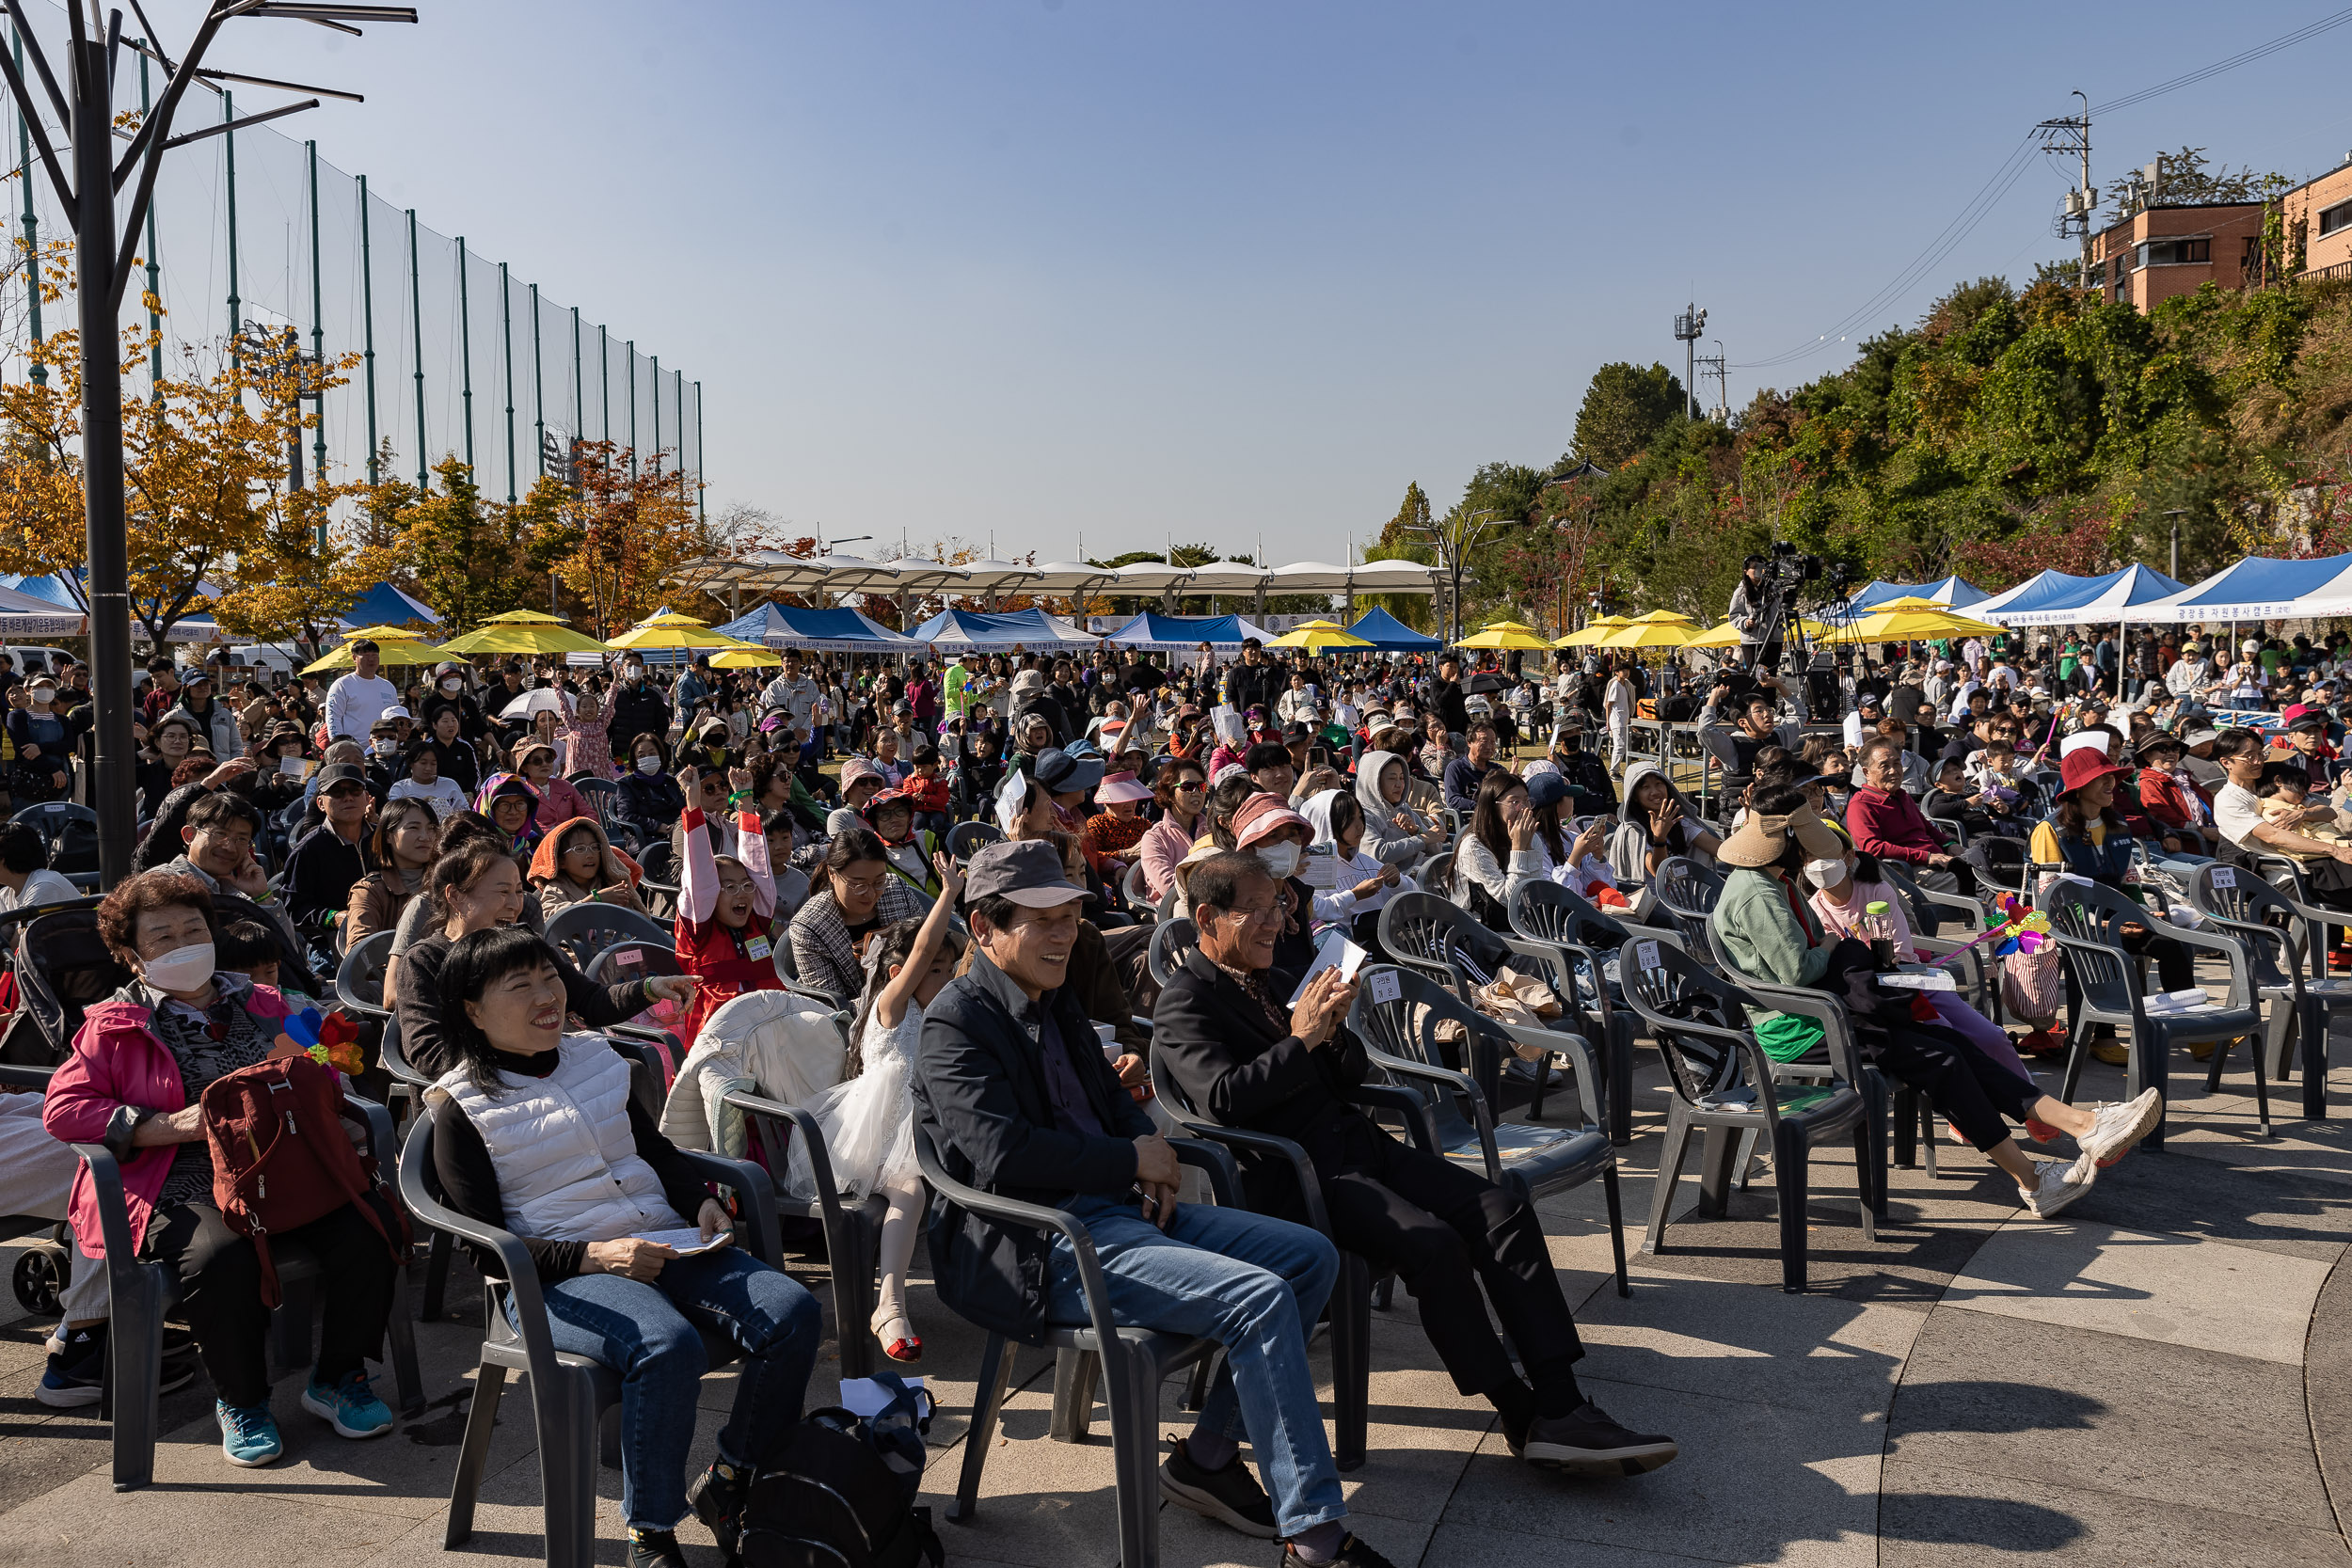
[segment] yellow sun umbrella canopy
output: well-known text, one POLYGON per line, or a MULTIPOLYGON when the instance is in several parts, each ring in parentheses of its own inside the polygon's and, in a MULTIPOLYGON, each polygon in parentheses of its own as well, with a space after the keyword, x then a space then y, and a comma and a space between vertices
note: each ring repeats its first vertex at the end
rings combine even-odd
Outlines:
POLYGON ((1557 647, 1585 646, 1596 644, 1612 633, 1631 624, 1629 618, 1621 615, 1610 614, 1595 618, 1584 626, 1555 641, 1551 645, 1557 647))
MULTIPOLYGON (((1687 648, 1702 650, 1730 649, 1740 646, 1741 640, 1739 628, 1727 621, 1694 636, 1682 645, 1687 648)), ((1832 628, 1820 622, 1807 618, 1800 622, 1804 635, 1818 640, 1828 635, 1832 628)))
POLYGON ((413 632, 392 628, 374 627, 353 632, 342 645, 302 669, 304 674, 353 669, 355 660, 350 646, 362 639, 378 642, 380 663, 387 666, 432 665, 445 657, 440 648, 424 641, 413 632))
POLYGON ((779 666, 783 663, 781 655, 763 646, 746 644, 742 647, 727 649, 713 657, 710 661, 712 668, 741 668, 779 666))
POLYGON ((1353 636, 1335 623, 1327 620, 1315 620, 1305 623, 1280 637, 1271 640, 1269 647, 1302 648, 1311 653, 1319 653, 1328 648, 1368 647, 1372 645, 1368 641, 1353 636))
POLYGON ((1545 650, 1553 645, 1525 625, 1504 620, 1488 624, 1479 631, 1460 640, 1454 646, 1474 650, 1503 649, 1545 650))
POLYGON ((532 617, 526 611, 508 616, 494 617, 476 629, 441 644, 441 653, 451 657, 469 657, 482 654, 549 654, 581 652, 603 654, 610 651, 606 644, 544 615, 532 617))
POLYGON ((1971 618, 1928 600, 1915 597, 1889 601, 1866 615, 1825 633, 1822 640, 1839 642, 1907 641, 1955 637, 2000 635, 2004 627, 1971 618))
POLYGON ((1655 619, 1645 616, 1613 631, 1593 645, 1602 649, 1634 649, 1677 647, 1688 645, 1698 633, 1698 628, 1686 618, 1655 619))
POLYGON ((706 623, 675 612, 660 611, 606 642, 608 648, 622 650, 711 648, 736 650, 759 647, 712 629, 706 623))

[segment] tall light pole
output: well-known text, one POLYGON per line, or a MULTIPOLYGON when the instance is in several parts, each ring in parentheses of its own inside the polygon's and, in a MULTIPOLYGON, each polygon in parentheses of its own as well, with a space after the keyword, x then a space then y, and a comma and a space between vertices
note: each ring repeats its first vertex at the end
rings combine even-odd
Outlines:
MULTIPOLYGON (((84 448, 87 591, 96 715, 90 800, 98 817, 101 882, 109 888, 130 873, 135 829, 131 690, 130 626, 119 319, 165 152, 190 142, 318 106, 316 97, 176 136, 169 130, 187 87, 200 77, 298 92, 329 91, 201 68, 199 63, 228 21, 246 17, 286 17, 357 34, 350 22, 416 22, 412 7, 212 0, 183 58, 167 57, 136 0, 131 6, 149 37, 129 46, 162 65, 167 86, 117 160, 114 150, 115 88, 123 39, 123 12, 109 10, 102 26, 97 0, 65 0, 71 35, 66 82, 61 86, 25 15, 22 0, 5 0, 6 8, 69 143, 71 172, 38 116, 22 117, 46 176, 74 230, 84 448), (116 196, 127 184, 131 195, 119 215, 116 196)), ((34 102, 15 58, 0 53, 0 71, 21 105, 34 102)))
POLYGON ((2181 519, 2186 513, 2187 509, 2178 508, 2160 514, 2170 520, 2170 535, 2168 575, 2178 581, 2180 569, 2179 562, 2181 519))

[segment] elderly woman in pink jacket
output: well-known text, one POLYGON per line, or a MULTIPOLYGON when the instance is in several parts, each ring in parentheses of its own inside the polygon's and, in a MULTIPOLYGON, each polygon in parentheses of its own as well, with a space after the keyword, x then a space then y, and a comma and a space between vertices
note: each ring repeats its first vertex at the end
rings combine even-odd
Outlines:
MULTIPOLYGON (((135 977, 111 999, 91 1006, 44 1099, 43 1125, 59 1141, 107 1145, 119 1159, 131 1243, 141 1260, 160 1261, 178 1273, 183 1312, 215 1390, 225 1455, 233 1465, 269 1465, 283 1449, 272 1411, 265 1343, 271 1312, 262 1298, 260 1261, 250 1240, 229 1226, 215 1201, 200 1096, 214 1080, 267 1058, 290 1009, 277 990, 215 967, 215 919, 210 893, 195 879, 156 870, 122 881, 97 911, 100 935, 135 977)), ((348 1438, 379 1437, 390 1430, 393 1414, 371 1389, 365 1363, 384 1343, 398 1264, 383 1231, 348 1203, 313 1223, 272 1237, 296 1243, 319 1260, 325 1323, 317 1358, 301 1397, 301 1405, 348 1438)), ((103 1230, 93 1180, 86 1165, 75 1176, 69 1207, 73 1228, 86 1256, 103 1257, 103 1230)))

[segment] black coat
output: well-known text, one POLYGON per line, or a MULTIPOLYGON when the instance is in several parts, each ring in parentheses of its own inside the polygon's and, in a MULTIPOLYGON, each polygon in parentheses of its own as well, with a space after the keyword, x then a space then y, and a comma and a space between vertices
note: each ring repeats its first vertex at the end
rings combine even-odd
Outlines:
MULTIPOLYGON (((1163 988, 1153 1013, 1153 1042, 1183 1097, 1202 1117, 1222 1125, 1282 1136, 1299 1144, 1323 1180, 1366 1162, 1371 1141, 1387 1136, 1347 1101, 1366 1080, 1369 1061, 1361 1041, 1343 1024, 1323 1049, 1311 1050, 1295 1037, 1279 1028, 1232 978, 1194 948, 1163 988)), ((1262 1159, 1244 1161, 1245 1182, 1253 1209, 1303 1221, 1304 1214, 1288 1164, 1262 1159)), ((1274 970, 1266 978, 1279 1002, 1296 989, 1296 975, 1274 970)))
POLYGON ((650 735, 668 751, 667 732, 671 721, 670 705, 664 693, 649 680, 633 690, 626 682, 614 688, 607 736, 616 762, 627 768, 628 750, 639 734, 650 735))
MULTIPOLYGON (((919 1125, 930 1135, 949 1177, 1009 1199, 1057 1208, 1076 1195, 1115 1196, 1129 1191, 1136 1180, 1136 1156, 1132 1141, 1156 1131, 1097 1048, 1094 1029, 1073 988, 1065 986, 1043 998, 1086 1089, 1090 1109, 1111 1135, 1097 1138, 1062 1131, 1054 1118, 1039 1047, 985 982, 969 974, 949 981, 925 1011, 914 1090, 919 1125)), ((1050 1235, 1024 1227, 1007 1227, 938 1198, 929 1212, 928 1232, 935 1282, 943 1302, 971 1323, 1024 1343, 1041 1344, 1045 1335, 1050 1235)))

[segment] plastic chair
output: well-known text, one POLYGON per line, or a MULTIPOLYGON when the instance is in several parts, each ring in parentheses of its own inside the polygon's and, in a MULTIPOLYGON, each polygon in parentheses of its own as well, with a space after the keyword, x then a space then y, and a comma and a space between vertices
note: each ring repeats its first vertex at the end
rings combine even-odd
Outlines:
POLYGON ((1120 879, 1120 890, 1127 907, 1140 922, 1150 923, 1157 917, 1141 862, 1137 860, 1120 879))
POLYGON ((1183 953, 1198 945, 1198 927, 1188 916, 1159 920, 1154 926, 1147 951, 1147 969, 1155 984, 1165 987, 1183 953))
POLYGON ((1476 940, 1470 933, 1486 933, 1486 928, 1457 905, 1425 891, 1394 895, 1379 912, 1376 928, 1380 947, 1393 962, 1447 989, 1461 985, 1453 963, 1453 954, 1463 944, 1476 940))
POLYGON ((641 900, 650 906, 648 913, 656 920, 675 917, 681 890, 678 883, 671 879, 675 859, 670 842, 666 837, 645 846, 640 862, 644 875, 638 889, 641 900))
POLYGON ((621 817, 619 810, 619 791, 617 780, 582 773, 569 780, 590 805, 608 838, 617 840, 625 835, 630 843, 640 842, 640 836, 634 826, 621 817))
MULTIPOLYGON (((2267 1075, 2284 1080, 2293 1045, 2300 1038, 2304 1117, 2325 1120, 2328 1033, 2334 1015, 2352 1012, 2352 978, 2304 973, 2312 946, 2325 952, 2325 942, 2312 942, 2311 921, 2319 916, 2345 917, 2296 903, 2247 870, 2218 863, 2199 867, 2188 886, 2191 906, 2212 926, 2245 942, 2257 996, 2266 1005, 2262 1050, 2267 1075)), ((2207 1092, 2217 1089, 2224 1053, 2217 1051, 2209 1071, 2207 1092)))
MULTIPOLYGON (((413 1216, 441 1238, 458 1237, 496 1254, 507 1278, 485 1281, 484 1332, 473 1398, 455 1467, 443 1547, 450 1550, 469 1541, 501 1393, 510 1372, 528 1373, 542 1478, 545 1560, 552 1568, 586 1568, 596 1560, 596 1470, 600 1430, 621 1402, 622 1382, 617 1372, 589 1358, 554 1350, 536 1270, 519 1238, 505 1230, 457 1213, 446 1206, 433 1169, 434 1118, 421 1116, 411 1131, 399 1161, 400 1190, 413 1216), (510 1326, 503 1307, 511 1296, 519 1328, 510 1326)), ((750 1165, 694 1151, 682 1151, 709 1180, 737 1191, 753 1212, 739 1243, 771 1266, 781 1266, 771 1241, 776 1232, 764 1176, 750 1165)), ((736 1347, 724 1335, 702 1334, 708 1367, 716 1369, 736 1359, 736 1347)))
MULTIPOLYGON (((2069 991, 2070 1048, 2060 1098, 2072 1104, 2088 1053, 2086 1023, 2106 1023, 2131 1030, 2126 1095, 2132 1098, 2153 1085, 2166 1101, 2168 1057, 2171 1048, 2214 1041, 2219 1058, 2237 1038, 2258 1039, 2263 1028, 2245 943, 2237 937, 2206 934, 2172 926, 2109 887, 2074 880, 2054 881, 2038 898, 2063 952, 2073 982, 2069 991), (2155 936, 2224 955, 2233 974, 2228 1001, 2151 1015, 2145 1008, 2145 960, 2124 948, 2120 927, 2135 923, 2155 936)), ((2270 1131, 2266 1069, 2259 1043, 2252 1053, 2259 1122, 2265 1136, 2270 1131)), ((2166 1124, 2162 1113, 2143 1145, 2161 1148, 2166 1124)))
MULTIPOLYGON (((1327 1307, 1333 1363, 1335 1462, 1343 1472, 1360 1468, 1366 1458, 1369 1420, 1370 1317, 1375 1282, 1369 1262, 1359 1255, 1341 1249, 1341 1271, 1327 1307)), ((1320 1180, 1303 1148, 1296 1142, 1275 1134, 1224 1126, 1209 1117, 1190 1101, 1155 1044, 1151 1054, 1152 1077, 1161 1102, 1185 1134, 1227 1147, 1245 1166, 1259 1163, 1287 1164, 1309 1225, 1338 1243, 1322 1196, 1320 1180)), ((1353 1097, 1358 1105, 1401 1111, 1408 1132, 1419 1147, 1425 1103, 1419 1092, 1402 1085, 1366 1085, 1353 1097)))
MULTIPOLYGON (((153 1449, 159 1431, 159 1390, 164 1319, 182 1292, 177 1270, 160 1261, 141 1261, 132 1239, 117 1153, 103 1144, 74 1144, 72 1148, 87 1167, 94 1184, 108 1275, 111 1324, 107 1351, 107 1414, 111 1421, 112 1481, 117 1492, 144 1487, 153 1481, 153 1449)), ((310 1365, 312 1289, 319 1275, 319 1263, 295 1243, 278 1240, 271 1255, 282 1287, 281 1306, 273 1312, 271 1333, 278 1366, 301 1370, 310 1365)), ((394 1272, 388 1336, 398 1409, 410 1418, 422 1411, 423 1396, 407 1302, 405 1268, 394 1272)), ((360 1112, 368 1128, 372 1156, 386 1169, 393 1150, 392 1124, 385 1107, 346 1092, 343 1102, 360 1112)))
POLYGON ((1771 1139, 1778 1201, 1784 1291, 1802 1292, 1807 1284, 1809 1148, 1850 1134, 1856 1153, 1859 1217, 1864 1242, 1875 1242, 1875 1220, 1884 1210, 1886 1188, 1879 1091, 1857 1061, 1841 1006, 1822 993, 1731 982, 1665 942, 1635 938, 1619 951, 1626 1000, 1660 1041, 1673 1092, 1644 1252, 1660 1254, 1693 1131, 1708 1140, 1701 1174, 1703 1206, 1718 1216, 1724 1212, 1733 1172, 1751 1131, 1771 1139), (1751 1032, 1732 1021, 1758 1008, 1806 1014, 1821 1022, 1833 1080, 1825 1085, 1782 1081, 1751 1032))
POLYGON ((1648 887, 1659 907, 1669 916, 1682 939, 1683 950, 1708 968, 1720 968, 1720 961, 1708 936, 1708 922, 1724 888, 1723 874, 1688 857, 1675 856, 1662 863, 1648 887))
POLYGON ((383 990, 394 931, 374 932, 345 952, 335 978, 334 990, 338 1004, 362 1019, 383 1020, 391 1016, 383 990))
POLYGON ((665 946, 675 945, 675 929, 644 913, 623 907, 584 900, 563 907, 546 925, 543 934, 549 944, 564 952, 583 972, 597 954, 624 941, 641 940, 665 946))
POLYGON ((1394 1078, 1426 1089, 1426 1103, 1420 1114, 1423 1146, 1533 1200, 1597 1178, 1603 1182, 1619 1295, 1628 1294, 1616 1158, 1610 1139, 1601 1129, 1590 1049, 1580 1037, 1516 1027, 1481 1014, 1423 975, 1392 965, 1367 965, 1359 974, 1359 989, 1347 1019, 1373 1061, 1394 1078), (1496 1121, 1489 1089, 1514 1042, 1568 1053, 1577 1060, 1576 1079, 1584 1120, 1579 1128, 1562 1129, 1496 1121), (1466 1042, 1458 1053, 1437 1039, 1437 1026, 1445 1021, 1462 1025, 1466 1042))
POLYGON ((993 823, 979 818, 957 823, 948 830, 944 844, 945 852, 960 863, 968 863, 973 854, 987 845, 1003 841, 1006 834, 993 823))
POLYGON ((48 868, 63 874, 78 887, 92 892, 99 891, 98 817, 90 808, 58 800, 29 805, 15 812, 11 820, 25 823, 40 835, 46 847, 48 868))
POLYGON ((583 967, 583 976, 594 983, 607 986, 634 980, 678 975, 685 972, 671 942, 634 937, 616 942, 597 952, 583 967))
POLYGON ((878 1361, 869 1322, 877 1300, 879 1244, 888 1202, 877 1194, 845 1200, 834 1180, 820 1126, 812 1113, 748 1091, 729 1090, 723 1100, 743 1113, 758 1137, 773 1196, 771 1207, 776 1214, 818 1221, 823 1230, 829 1262, 841 1377, 848 1379, 872 1377, 878 1361), (788 1169, 790 1141, 797 1133, 806 1149, 818 1196, 812 1200, 799 1199, 784 1190, 782 1174, 788 1169))
MULTIPOLYGON (((1116 1324, 1094 1244, 1084 1224, 1064 1212, 997 1196, 957 1180, 947 1173, 928 1130, 918 1122, 914 1130, 918 1164, 936 1197, 996 1223, 1059 1236, 1072 1247, 1089 1322, 1084 1326, 1048 1325, 1043 1344, 1057 1352, 1080 1352, 1094 1355, 1110 1415, 1122 1568, 1157 1568, 1160 1560, 1157 1432, 1161 1383, 1218 1351, 1217 1341, 1116 1324)), ((960 1524, 975 1518, 984 1465, 996 1440, 997 1421, 1016 1347, 1004 1334, 990 1333, 984 1347, 957 1493, 946 1517, 960 1524)), ((1205 1169, 1221 1203, 1238 1203, 1238 1179, 1232 1157, 1217 1145, 1186 1139, 1171 1139, 1180 1162, 1205 1169)), ((1060 1356, 1073 1375, 1057 1379, 1054 1428, 1057 1435, 1082 1436, 1092 1395, 1074 1357, 1060 1356)))
MULTIPOLYGON (((1506 911, 1514 929, 1513 948, 1523 952, 1534 946, 1549 952, 1568 985, 1562 1001, 1579 1009, 1587 1039, 1598 1042, 1605 1072, 1605 1108, 1612 1142, 1622 1145, 1631 1141, 1631 1085, 1635 1020, 1622 1008, 1614 953, 1632 933, 1627 925, 1565 886, 1547 880, 1528 883, 1512 899, 1506 911)), ((1541 1116, 1539 1098, 1530 1114, 1541 1116)))

